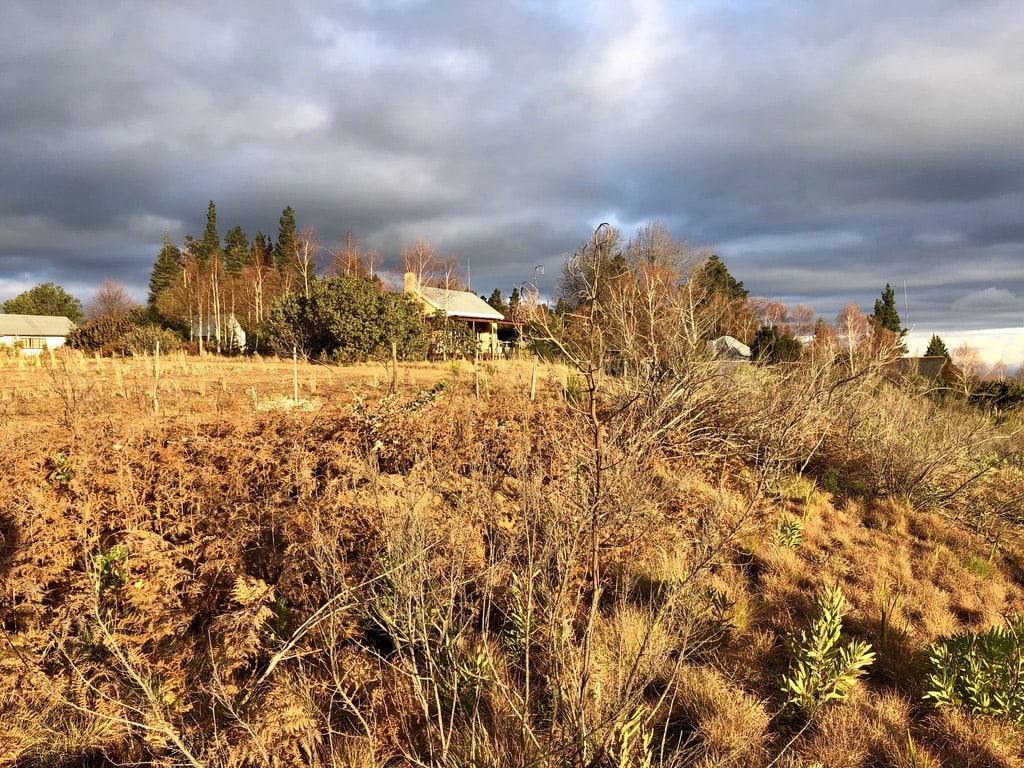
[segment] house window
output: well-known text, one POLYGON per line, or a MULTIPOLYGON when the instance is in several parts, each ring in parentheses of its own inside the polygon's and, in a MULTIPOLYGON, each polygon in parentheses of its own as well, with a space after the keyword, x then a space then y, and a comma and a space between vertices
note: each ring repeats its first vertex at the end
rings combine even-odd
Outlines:
POLYGON ((46 339, 41 337, 23 337, 20 341, 20 347, 24 349, 41 350, 46 349, 46 339))

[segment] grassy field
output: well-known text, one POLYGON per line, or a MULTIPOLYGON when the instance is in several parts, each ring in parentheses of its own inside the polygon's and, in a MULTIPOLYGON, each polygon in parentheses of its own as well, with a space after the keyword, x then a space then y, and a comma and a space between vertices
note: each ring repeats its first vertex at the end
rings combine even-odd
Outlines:
POLYGON ((5 458, 0 498, 0 765, 387 766, 1021 766, 1024 668, 1012 635, 979 660, 964 653, 938 669, 931 660, 941 639, 1001 627, 1024 606, 1020 442, 1012 424, 890 384, 869 371, 853 377, 822 369, 697 368, 677 382, 608 380, 593 411, 578 380, 564 369, 540 366, 533 400, 530 362, 400 364, 395 393, 385 365, 334 367, 278 360, 195 358, 109 360, 72 354, 0 360, 0 450, 5 458), (937 669, 998 694, 985 715, 966 700, 936 707, 937 669))

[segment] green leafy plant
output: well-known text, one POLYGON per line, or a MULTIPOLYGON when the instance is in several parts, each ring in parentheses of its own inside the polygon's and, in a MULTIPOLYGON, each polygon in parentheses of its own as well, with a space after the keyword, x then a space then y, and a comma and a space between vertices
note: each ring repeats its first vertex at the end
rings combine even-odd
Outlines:
POLYGON ((1021 638, 1024 633, 1024 618, 1014 615, 1003 625, 997 625, 980 634, 967 631, 948 638, 941 638, 929 647, 930 670, 927 677, 928 690, 924 699, 934 702, 937 707, 955 706, 977 713, 1007 718, 1019 724, 1024 724, 1024 661, 1022 657, 1021 638))
POLYGON ((127 583, 128 575, 127 563, 129 551, 122 545, 116 544, 109 549, 100 553, 94 558, 93 576, 98 596, 101 600, 106 592, 121 588, 127 583))
POLYGON ((795 707, 811 715, 830 702, 844 700, 859 678, 863 676, 875 657, 870 645, 862 641, 854 640, 840 646, 842 619, 846 611, 846 601, 838 585, 829 584, 815 598, 816 615, 809 629, 801 632, 793 642, 795 660, 789 675, 783 678, 783 691, 787 696, 786 705, 795 707))
POLYGON ((803 522, 798 519, 791 519, 779 523, 772 535, 772 542, 778 545, 796 549, 800 547, 803 541, 803 522))

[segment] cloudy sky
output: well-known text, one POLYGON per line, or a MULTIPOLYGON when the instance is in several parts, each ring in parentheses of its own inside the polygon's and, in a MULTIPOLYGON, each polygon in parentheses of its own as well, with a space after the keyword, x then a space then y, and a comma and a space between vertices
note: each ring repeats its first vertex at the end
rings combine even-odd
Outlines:
POLYGON ((695 247, 710 246, 753 294, 811 306, 829 320, 850 300, 869 312, 887 282, 897 288, 901 314, 925 345, 931 332, 970 340, 1017 365, 1024 353, 1024 9, 1019 0, 355 0, 133 2, 129 0, 5 0, 0 12, 0 302, 40 282, 55 281, 86 302, 105 277, 116 278, 144 301, 149 272, 165 231, 179 244, 185 234, 202 235, 208 200, 216 201, 220 234, 234 225, 275 236, 282 208, 293 205, 300 228, 314 226, 324 246, 337 245, 349 229, 392 264, 419 236, 471 266, 475 291, 509 290, 545 266, 540 288, 551 291, 563 259, 603 220, 631 233, 642 223, 658 219, 695 247))

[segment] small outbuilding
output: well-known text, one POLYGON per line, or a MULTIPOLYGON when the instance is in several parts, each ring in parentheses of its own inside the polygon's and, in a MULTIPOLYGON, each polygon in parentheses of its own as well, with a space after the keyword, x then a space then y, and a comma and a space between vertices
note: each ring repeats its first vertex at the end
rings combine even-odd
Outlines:
POLYGON ((53 349, 63 346, 75 325, 69 318, 61 316, 27 315, 16 314, 0 314, 0 344, 22 350, 22 354, 34 355, 48 349, 53 349))

